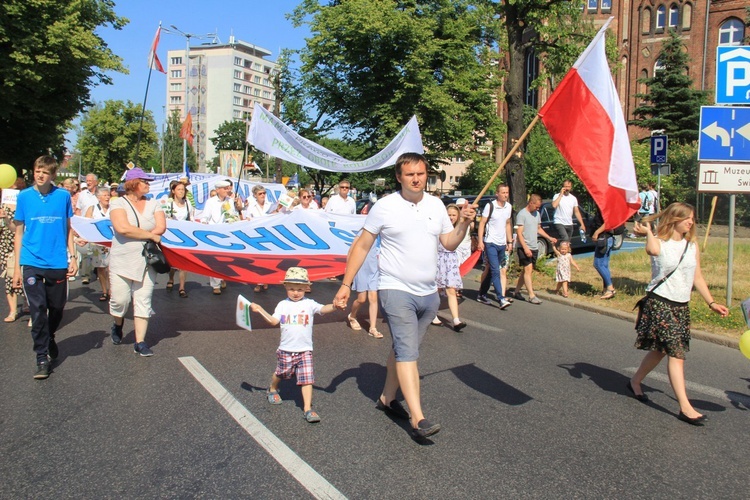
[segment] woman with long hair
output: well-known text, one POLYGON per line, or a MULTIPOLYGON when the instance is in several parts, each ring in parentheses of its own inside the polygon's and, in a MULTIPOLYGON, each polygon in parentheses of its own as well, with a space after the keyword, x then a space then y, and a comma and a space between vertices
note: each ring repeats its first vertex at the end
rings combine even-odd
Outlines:
MULTIPOLYGON (((174 180, 170 184, 170 196, 166 210, 167 217, 173 220, 188 221, 194 220, 194 209, 187 196, 186 183, 174 180)), ((187 271, 172 268, 169 272, 169 278, 166 287, 167 291, 172 291, 174 283, 174 275, 177 270, 179 273, 179 295, 182 299, 189 297, 185 290, 187 271)))
POLYGON ((134 167, 126 172, 125 195, 116 199, 111 202, 110 218, 114 232, 110 254, 110 284, 111 288, 110 311, 114 321, 111 330, 111 340, 116 346, 122 343, 124 318, 132 299, 134 314, 135 339, 134 352, 144 357, 152 356, 153 352, 145 342, 149 319, 153 312, 151 306, 156 273, 147 263, 143 255, 144 243, 149 240, 159 243, 162 235, 166 230, 166 217, 160 205, 155 199, 146 199, 150 189, 149 181, 155 180, 138 167, 134 167))
POLYGON ((696 236, 693 207, 685 203, 673 203, 660 213, 644 217, 635 224, 634 233, 647 236, 645 251, 651 258, 652 278, 646 289, 648 295, 639 303, 640 310, 636 326, 637 333, 636 348, 648 351, 640 366, 626 386, 638 401, 647 402, 648 398, 643 392, 641 385, 646 376, 667 356, 669 380, 680 408, 677 418, 692 425, 703 425, 707 419, 692 406, 686 394, 684 371, 684 362, 690 341, 690 314, 689 303, 694 286, 711 311, 725 318, 728 313, 727 307, 715 301, 702 274, 696 236), (650 223, 659 220, 658 228, 655 235, 650 223))
MULTIPOLYGON (((90 244, 91 252, 92 265, 96 270, 97 279, 100 283, 102 290, 102 294, 98 300, 103 302, 108 301, 110 297, 109 276, 109 250, 106 246, 94 244, 90 244)), ((110 201, 111 197, 110 188, 105 186, 101 186, 96 189, 97 204, 91 206, 86 210, 85 217, 97 220, 109 218, 110 201)))

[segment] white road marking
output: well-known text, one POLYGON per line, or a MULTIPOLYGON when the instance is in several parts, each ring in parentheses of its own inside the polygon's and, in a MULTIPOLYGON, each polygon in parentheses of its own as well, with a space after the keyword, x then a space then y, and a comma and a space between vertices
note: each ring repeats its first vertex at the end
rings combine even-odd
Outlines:
MULTIPOLYGON (((740 402, 750 409, 750 397, 733 391, 725 391, 708 386, 686 380, 686 387, 689 391, 704 394, 731 403, 740 402), (731 398, 727 393, 731 393, 731 398)), ((660 372, 652 372, 646 377, 653 379, 669 384, 669 380, 668 375, 660 372)), ((624 368, 624 372, 633 373, 637 372, 637 367, 624 368)))
POLYGON ((311 467, 267 428, 228 391, 192 356, 178 358, 183 365, 195 378, 246 431, 258 444, 262 447, 306 489, 317 499, 347 499, 344 495, 311 467))

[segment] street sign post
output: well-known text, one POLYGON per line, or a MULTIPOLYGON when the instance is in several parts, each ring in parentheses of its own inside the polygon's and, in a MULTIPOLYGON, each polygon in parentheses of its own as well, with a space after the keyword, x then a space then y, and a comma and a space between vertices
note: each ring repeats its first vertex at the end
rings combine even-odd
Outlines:
POLYGON ((714 106, 703 106, 701 109, 698 160, 703 161, 713 161, 750 162, 750 108, 744 107, 714 106))
POLYGON ((716 67, 716 104, 750 104, 750 46, 718 46, 717 50, 716 67))

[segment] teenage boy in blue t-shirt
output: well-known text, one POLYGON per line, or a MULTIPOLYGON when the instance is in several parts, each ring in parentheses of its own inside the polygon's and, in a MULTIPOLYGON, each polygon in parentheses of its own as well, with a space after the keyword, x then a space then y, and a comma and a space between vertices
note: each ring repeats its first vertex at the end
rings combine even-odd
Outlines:
POLYGON ((67 297, 68 277, 77 274, 77 260, 68 256, 76 256, 71 221, 73 214, 72 200, 68 192, 53 185, 58 166, 56 160, 49 156, 40 156, 34 163, 32 187, 19 192, 14 220, 16 225, 14 247, 16 260, 13 282, 14 287, 23 287, 29 305, 32 322, 32 335, 37 364, 34 379, 47 379, 50 372, 50 362, 58 357, 58 348, 54 339, 54 334, 61 322, 67 297))

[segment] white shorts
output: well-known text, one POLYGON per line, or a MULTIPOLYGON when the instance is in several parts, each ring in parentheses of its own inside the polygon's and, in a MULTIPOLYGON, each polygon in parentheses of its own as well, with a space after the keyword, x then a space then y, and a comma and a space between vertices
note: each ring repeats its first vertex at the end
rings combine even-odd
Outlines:
POLYGON ((142 281, 138 282, 121 276, 116 274, 110 274, 110 281, 111 293, 110 302, 110 315, 117 317, 124 317, 130 305, 131 297, 133 301, 134 317, 149 318, 153 313, 151 304, 156 274, 156 272, 147 265, 142 281))

